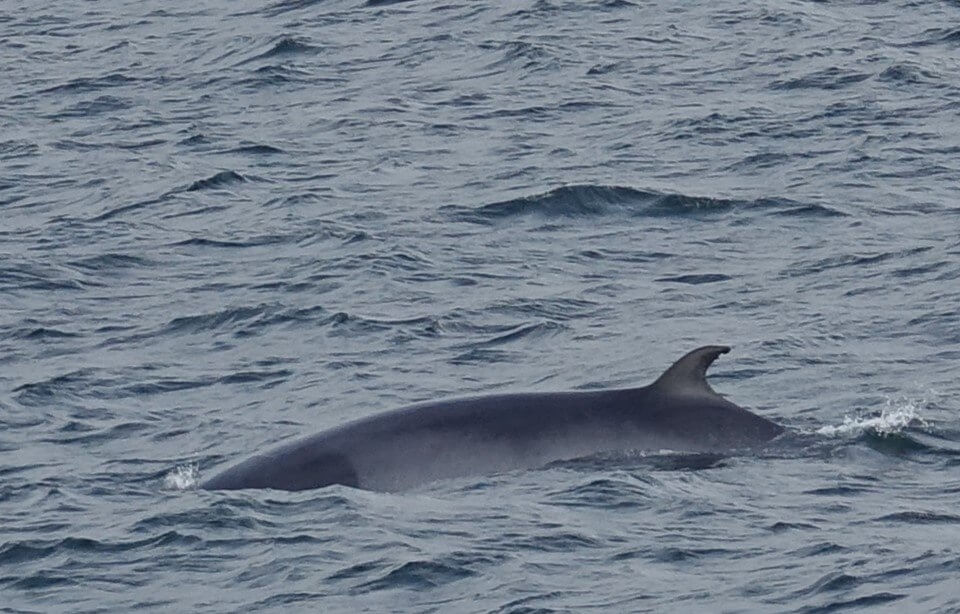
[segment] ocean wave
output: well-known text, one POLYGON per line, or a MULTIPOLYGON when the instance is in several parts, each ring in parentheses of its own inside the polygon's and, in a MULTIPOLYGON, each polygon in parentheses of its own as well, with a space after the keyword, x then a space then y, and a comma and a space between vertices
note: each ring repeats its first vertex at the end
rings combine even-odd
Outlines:
POLYGON ((186 192, 192 192, 204 190, 223 188, 232 185, 246 182, 248 179, 239 173, 231 170, 217 172, 217 173, 209 177, 197 180, 187 186, 184 190, 186 192))
POLYGON ((756 210, 783 215, 807 216, 836 215, 836 211, 823 205, 797 203, 784 199, 759 199, 751 201, 664 193, 619 186, 583 184, 563 186, 540 194, 491 203, 475 209, 447 208, 457 220, 479 223, 491 223, 504 219, 532 215, 549 218, 599 217, 613 215, 622 215, 638 217, 668 217, 707 216, 737 210, 749 211, 756 210))
POLYGON ((271 44, 267 50, 245 59, 235 65, 238 66, 261 60, 292 56, 316 54, 322 52, 321 48, 311 44, 302 39, 287 36, 283 36, 271 44))

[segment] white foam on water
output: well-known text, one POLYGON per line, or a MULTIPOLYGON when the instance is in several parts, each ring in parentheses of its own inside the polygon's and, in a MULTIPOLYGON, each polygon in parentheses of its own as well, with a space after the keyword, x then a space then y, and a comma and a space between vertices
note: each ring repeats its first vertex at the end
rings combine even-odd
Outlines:
POLYGON ((861 412, 854 416, 844 416, 842 424, 823 426, 814 432, 821 435, 836 437, 855 435, 868 431, 872 431, 883 436, 887 436, 901 432, 908 426, 912 424, 926 426, 926 421, 921 417, 922 409, 926 404, 925 399, 888 399, 885 407, 881 410, 879 415, 867 415, 861 412))
POLYGON ((199 481, 199 470, 197 463, 182 465, 178 466, 164 477, 164 488, 171 490, 186 490, 195 487, 199 481))

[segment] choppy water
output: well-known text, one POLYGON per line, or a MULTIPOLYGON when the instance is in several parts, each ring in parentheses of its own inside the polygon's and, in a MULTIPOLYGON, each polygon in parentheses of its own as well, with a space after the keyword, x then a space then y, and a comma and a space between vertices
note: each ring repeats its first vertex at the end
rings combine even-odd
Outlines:
POLYGON ((0 611, 9 612, 175 611, 702 612, 960 611, 960 421, 958 411, 960 340, 960 7, 954 2, 387 2, 347 0, 26 3, 0 5, 0 611), (441 482, 411 493, 386 495, 338 487, 305 493, 196 491, 195 479, 284 439, 413 401, 458 394, 645 384, 684 351, 709 342, 735 346, 715 367, 712 383, 732 399, 792 428, 792 440, 768 453, 707 460, 661 457, 585 460, 540 470, 441 482))

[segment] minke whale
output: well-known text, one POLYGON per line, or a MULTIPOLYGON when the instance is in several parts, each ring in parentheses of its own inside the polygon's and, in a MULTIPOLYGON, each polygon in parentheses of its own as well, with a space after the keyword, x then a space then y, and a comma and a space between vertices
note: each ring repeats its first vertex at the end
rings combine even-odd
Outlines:
POLYGON ((712 390, 706 379, 706 370, 718 357, 731 349, 725 346, 705 346, 684 355, 649 386, 608 390, 501 394, 425 402, 355 420, 338 427, 294 441, 238 463, 201 484, 201 488, 213 490, 267 488, 296 491, 337 484, 377 491, 400 491, 440 479, 542 467, 552 462, 620 451, 724 453, 760 446, 781 434, 785 428, 732 403, 712 390))

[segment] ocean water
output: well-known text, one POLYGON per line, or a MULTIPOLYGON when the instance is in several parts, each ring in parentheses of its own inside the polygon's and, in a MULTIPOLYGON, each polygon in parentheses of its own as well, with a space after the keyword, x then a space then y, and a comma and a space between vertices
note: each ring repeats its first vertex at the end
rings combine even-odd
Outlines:
POLYGON ((960 6, 955 2, 785 1, 686 3, 635 0, 479 2, 329 0, 41 3, 6 0, 0 7, 0 606, 2 612, 959 612, 960 551, 960 6), (688 349, 715 342, 734 346, 712 369, 711 383, 732 400, 789 427, 790 435, 768 450, 710 459, 642 454, 575 460, 536 470, 437 482, 408 493, 386 494, 336 487, 301 493, 197 490, 197 480, 281 441, 415 401, 466 394, 644 385, 688 349))

